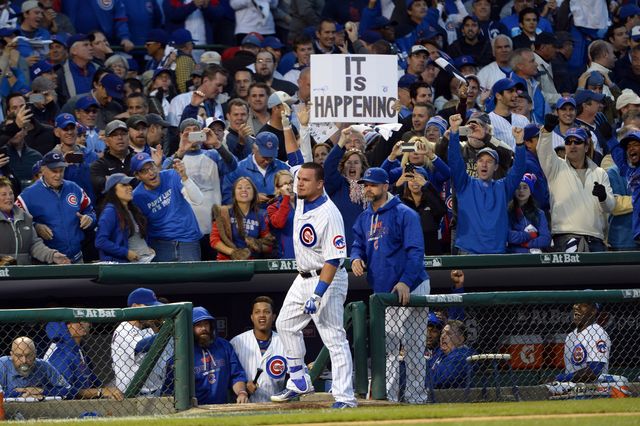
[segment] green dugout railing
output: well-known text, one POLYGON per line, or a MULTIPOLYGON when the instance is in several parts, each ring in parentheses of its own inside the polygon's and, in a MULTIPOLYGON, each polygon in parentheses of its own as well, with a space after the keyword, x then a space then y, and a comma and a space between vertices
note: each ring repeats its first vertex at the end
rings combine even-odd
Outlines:
MULTIPOLYGON (((367 361, 368 357, 367 336, 367 309, 364 302, 353 302, 345 305, 344 316, 344 326, 347 331, 352 330, 355 379, 355 393, 365 397, 368 387, 368 376, 367 361)), ((329 359, 329 352, 327 348, 323 347, 317 357, 310 372, 312 381, 316 381, 324 369, 329 359)))
POLYGON ((94 323, 113 323, 127 321, 161 319, 165 320, 158 335, 127 389, 124 393, 126 397, 133 397, 138 395, 152 369, 171 337, 175 340, 174 366, 175 370, 174 388, 175 408, 180 411, 191 408, 195 385, 193 371, 193 346, 192 303, 188 302, 149 307, 101 309, 85 308, 59 308, 0 310, 0 323, 35 322, 73 322, 86 321, 94 323))
MULTIPOLYGON (((249 281, 255 274, 296 272, 296 261, 289 259, 268 260, 207 262, 162 263, 140 264, 102 264, 15 266, 0 267, 0 280, 72 279, 76 278, 93 279, 100 283, 108 284, 129 283, 171 283, 177 280, 184 282, 238 281, 249 281)), ((429 270, 534 267, 624 265, 640 264, 640 252, 609 252, 607 253, 554 253, 532 254, 446 256, 425 257, 424 266, 429 270)))
MULTIPOLYGON (((489 306, 535 304, 553 304, 589 302, 598 302, 637 303, 640 298, 640 289, 627 289, 625 290, 583 290, 561 291, 526 291, 453 294, 421 296, 411 296, 408 306, 412 307, 489 306)), ((369 301, 369 334, 370 338, 369 342, 371 358, 371 399, 386 399, 386 385, 385 310, 386 306, 399 306, 398 296, 394 294, 372 294, 369 301)))

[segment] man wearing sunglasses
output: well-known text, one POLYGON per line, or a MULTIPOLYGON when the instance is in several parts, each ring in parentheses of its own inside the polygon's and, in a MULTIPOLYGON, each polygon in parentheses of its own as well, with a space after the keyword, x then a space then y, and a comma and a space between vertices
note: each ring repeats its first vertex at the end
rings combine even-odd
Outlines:
POLYGON ((558 116, 546 114, 544 127, 540 132, 537 150, 539 160, 549 185, 552 216, 551 225, 555 250, 568 252, 605 251, 604 238, 605 221, 603 213, 611 213, 615 206, 615 201, 606 171, 595 164, 587 155, 590 148, 590 137, 585 129, 577 127, 568 129, 564 139, 566 159, 559 158, 554 151, 552 141, 552 131, 558 124, 558 116))

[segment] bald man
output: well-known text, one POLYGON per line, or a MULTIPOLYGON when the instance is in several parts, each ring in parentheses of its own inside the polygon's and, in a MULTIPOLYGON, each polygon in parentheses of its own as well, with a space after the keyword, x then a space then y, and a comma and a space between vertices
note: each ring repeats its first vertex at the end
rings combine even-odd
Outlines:
POLYGON ((0 382, 6 398, 30 397, 40 399, 47 397, 58 397, 67 398, 71 392, 71 387, 61 374, 49 363, 36 357, 36 350, 34 342, 29 337, 18 337, 12 342, 10 356, 0 357, 0 382))

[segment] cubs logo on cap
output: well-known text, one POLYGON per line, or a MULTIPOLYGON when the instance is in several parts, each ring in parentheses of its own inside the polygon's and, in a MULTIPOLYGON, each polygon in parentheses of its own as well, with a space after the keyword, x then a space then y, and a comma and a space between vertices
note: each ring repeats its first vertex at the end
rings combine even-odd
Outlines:
POLYGON ((578 344, 573 348, 571 356, 571 363, 574 365, 579 365, 581 364, 585 361, 586 357, 586 350, 585 348, 582 344, 578 344))
POLYGON ((299 235, 301 243, 306 247, 312 247, 315 243, 317 239, 316 234, 314 227, 310 224, 304 224, 301 229, 299 235))
POLYGON ((270 378, 277 380, 284 378, 287 370, 287 366, 285 358, 281 356, 277 355, 270 358, 266 361, 266 371, 270 378))

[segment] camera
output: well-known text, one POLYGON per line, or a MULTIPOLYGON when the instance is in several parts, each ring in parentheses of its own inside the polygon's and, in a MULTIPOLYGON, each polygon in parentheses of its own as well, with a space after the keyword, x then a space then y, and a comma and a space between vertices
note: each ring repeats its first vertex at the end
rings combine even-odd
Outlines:
POLYGON ((189 132, 188 139, 189 142, 194 142, 203 143, 205 142, 207 138, 205 133, 201 131, 196 131, 198 132, 189 132))
POLYGON ((73 164, 79 164, 83 162, 84 160, 84 155, 81 153, 76 153, 70 152, 64 155, 65 162, 73 164))
POLYGON ((416 151, 416 149, 415 142, 403 142, 401 145, 401 152, 404 153, 411 153, 416 151))
POLYGON ((43 94, 39 93, 34 93, 30 95, 28 99, 30 104, 44 104, 45 102, 45 97, 43 94))
POLYGON ((468 136, 471 132, 471 130, 469 126, 463 126, 459 127, 459 135, 462 136, 468 136))

